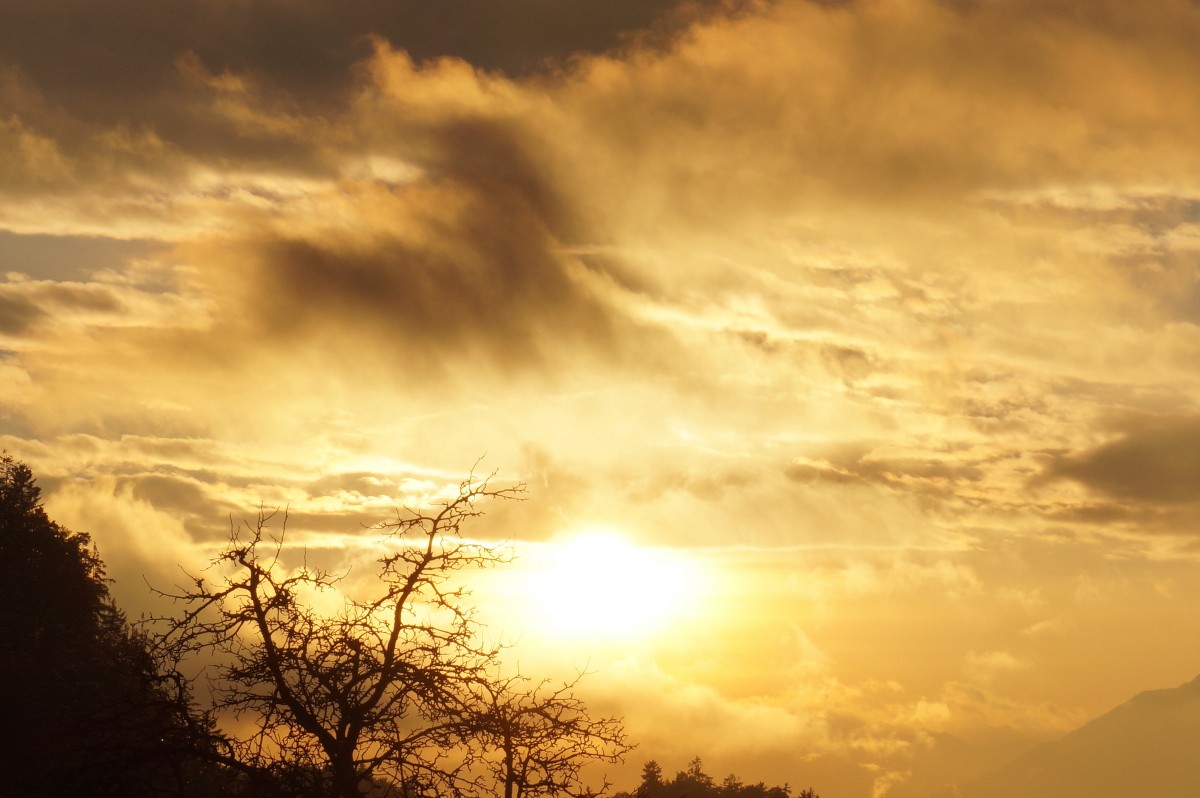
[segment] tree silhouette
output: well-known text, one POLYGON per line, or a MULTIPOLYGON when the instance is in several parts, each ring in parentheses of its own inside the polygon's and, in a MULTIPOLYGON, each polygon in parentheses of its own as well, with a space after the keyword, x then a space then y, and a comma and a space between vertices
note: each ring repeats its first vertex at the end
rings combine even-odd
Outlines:
POLYGON ((186 688, 163 679, 143 637, 131 630, 110 597, 102 563, 88 535, 67 530, 49 519, 41 504, 40 491, 29 468, 6 455, 0 456, 0 580, 6 595, 0 603, 0 694, 6 743, 0 747, 0 774, 7 794, 50 796, 202 796, 219 787, 220 777, 196 755, 210 745, 210 730, 203 718, 191 713, 186 688))
POLYGON ((292 776, 308 776, 313 795, 361 796, 370 784, 391 784, 401 796, 494 794, 502 788, 506 797, 557 793, 586 795, 577 773, 585 761, 618 759, 628 747, 614 719, 591 720, 567 684, 560 690, 521 690, 521 679, 498 680, 500 647, 484 643, 465 590, 452 579, 465 568, 486 567, 507 560, 506 551, 464 538, 462 524, 480 515, 483 499, 522 499, 524 486, 492 488, 488 479, 467 478, 454 496, 428 510, 407 510, 380 527, 390 552, 378 560, 374 593, 355 597, 339 590, 341 577, 303 563, 288 567, 282 562, 287 518, 276 535, 270 531, 276 515, 261 511, 255 524, 232 528, 227 548, 212 564, 213 576, 189 576, 190 584, 165 594, 181 604, 182 616, 157 619, 157 650, 176 663, 204 657, 217 663, 211 686, 215 709, 251 720, 243 736, 231 738, 230 757, 253 772, 286 765, 292 776), (313 601, 336 602, 335 611, 319 611, 313 601))
MULTIPOLYGON (((748 785, 732 773, 719 784, 704 771, 702 760, 696 756, 688 764, 685 770, 679 771, 673 779, 665 780, 661 766, 653 759, 644 764, 641 782, 634 792, 619 794, 613 798, 789 798, 791 791, 787 784, 769 787, 763 781, 748 785)), ((810 787, 802 791, 796 798, 820 798, 810 787)))
POLYGON ((594 761, 616 762, 630 749, 621 723, 612 718, 591 719, 583 702, 572 693, 578 679, 555 687, 545 680, 530 687, 527 679, 515 678, 481 682, 477 685, 482 709, 476 720, 479 733, 471 736, 481 748, 479 759, 489 767, 497 785, 502 787, 503 798, 532 798, 536 796, 568 796, 572 798, 587 798, 598 794, 581 779, 582 765, 594 761))
POLYGON ((657 761, 650 760, 643 764, 642 779, 639 786, 633 794, 637 798, 661 798, 665 793, 665 784, 661 767, 657 761))

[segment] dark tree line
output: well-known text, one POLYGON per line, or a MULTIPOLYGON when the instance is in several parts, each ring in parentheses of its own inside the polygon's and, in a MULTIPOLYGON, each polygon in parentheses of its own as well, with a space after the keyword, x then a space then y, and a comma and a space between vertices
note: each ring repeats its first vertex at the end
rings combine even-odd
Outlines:
POLYGON ((222 779, 203 754, 210 748, 214 734, 210 723, 189 705, 185 686, 160 672, 145 636, 133 629, 111 599, 102 564, 87 534, 72 532, 49 519, 41 505, 40 492, 28 467, 5 455, 0 456, 0 582, 6 593, 0 604, 0 703, 6 743, 0 747, 0 791, 17 796, 123 796, 209 796, 222 779))
MULTIPOLYGON (((641 784, 631 793, 619 793, 613 798, 791 798, 791 789, 787 784, 768 787, 764 782, 746 783, 732 773, 719 783, 711 776, 704 772, 701 759, 697 757, 691 760, 685 770, 679 771, 672 779, 665 778, 661 767, 657 761, 649 760, 643 767, 641 784)), ((820 798, 812 789, 808 788, 801 791, 796 798, 820 798)))

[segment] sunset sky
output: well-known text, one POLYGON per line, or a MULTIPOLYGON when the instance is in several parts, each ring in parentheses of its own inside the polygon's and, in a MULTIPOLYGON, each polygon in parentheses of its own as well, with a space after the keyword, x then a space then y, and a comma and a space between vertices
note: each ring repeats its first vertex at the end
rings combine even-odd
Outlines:
POLYGON ((589 668, 586 695, 600 711, 620 713, 639 748, 614 780, 627 789, 648 757, 672 773, 698 754, 712 773, 816 787, 825 798, 913 798, 1025 743, 1059 736, 1143 689, 1176 686, 1200 672, 1200 5, 1192 0, 797 0, 675 3, 664 0, 0 0, 0 447, 35 469, 53 519, 94 535, 121 604, 134 616, 152 603, 148 589, 208 560, 235 520, 287 505, 294 542, 357 574, 379 553, 369 525, 445 492, 473 468, 528 485, 528 501, 490 507, 471 533, 515 543, 516 563, 480 576, 475 592, 490 627, 511 641, 525 670, 589 668))

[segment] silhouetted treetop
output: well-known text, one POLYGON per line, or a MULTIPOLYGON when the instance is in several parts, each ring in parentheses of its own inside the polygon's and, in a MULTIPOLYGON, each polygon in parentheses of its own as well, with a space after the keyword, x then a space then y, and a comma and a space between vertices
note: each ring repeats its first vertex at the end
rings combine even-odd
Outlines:
POLYGON ((105 617, 113 612, 101 563, 87 534, 71 532, 50 520, 41 505, 40 491, 28 467, 5 454, 0 460, 0 581, 10 599, 0 602, 0 624, 6 632, 0 640, 0 656, 40 657, 43 652, 61 653, 62 646, 85 646, 103 627, 105 617))
POLYGON ((194 756, 198 746, 207 745, 208 725, 188 711, 186 691, 163 680, 142 636, 132 631, 110 597, 102 563, 87 534, 73 532, 50 520, 42 506, 40 491, 29 468, 6 454, 0 457, 0 582, 5 592, 0 604, 0 702, 5 743, 0 746, 0 794, 139 798, 153 796, 210 796, 218 781, 194 756))
MULTIPOLYGON (((791 791, 787 784, 769 787, 763 782, 747 784, 734 774, 727 775, 719 785, 713 777, 704 771, 702 760, 695 756, 686 767, 669 780, 664 779, 661 766, 654 760, 647 761, 643 767, 642 781, 633 793, 620 793, 613 798, 789 798, 791 791)), ((797 798, 820 798, 810 789, 804 789, 797 798)))

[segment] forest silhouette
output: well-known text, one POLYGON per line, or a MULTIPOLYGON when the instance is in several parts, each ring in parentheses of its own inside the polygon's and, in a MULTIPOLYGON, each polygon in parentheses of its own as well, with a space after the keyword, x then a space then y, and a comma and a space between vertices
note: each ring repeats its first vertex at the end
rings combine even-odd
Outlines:
MULTIPOLYGON (((177 614, 130 623, 111 597, 102 559, 88 534, 67 529, 48 518, 32 470, 6 454, 0 457, 0 577, 9 588, 9 600, 0 605, 0 684, 11 741, 0 750, 9 795, 145 798, 308 798, 476 796, 593 798, 610 790, 584 782, 585 765, 618 762, 632 749, 618 718, 593 717, 574 692, 575 682, 553 683, 500 674, 500 648, 481 646, 468 591, 447 583, 463 567, 503 563, 507 555, 460 537, 460 526, 482 514, 481 501, 521 498, 522 486, 492 488, 487 479, 467 478, 451 498, 378 527, 396 545, 380 561, 376 594, 346 601, 339 612, 321 615, 305 604, 305 596, 337 588, 338 576, 306 567, 279 568, 285 525, 273 529, 271 513, 233 530, 217 560, 222 578, 190 577, 190 586, 162 594, 176 600, 177 614), (200 686, 184 675, 192 658, 204 659, 217 674, 200 686), (255 720, 242 736, 223 730, 218 719, 249 714, 255 720)), ((789 798, 790 788, 743 783, 732 774, 719 784, 705 773, 698 758, 672 779, 665 779, 657 762, 647 761, 639 788, 613 798, 789 798)), ((807 789, 798 798, 818 798, 807 789)))
POLYGON ((208 719, 191 706, 187 684, 160 670, 145 635, 132 628, 109 594, 104 567, 88 535, 68 530, 49 519, 42 507, 39 490, 28 467, 5 455, 0 461, 0 575, 9 598, 0 604, 0 678, 8 742, 0 748, 7 794, 51 798, 85 796, 211 796, 228 794, 231 775, 215 765, 210 755, 217 734, 208 719))
MULTIPOLYGON (((713 777, 705 773, 701 757, 695 757, 688 764, 685 770, 679 771, 672 779, 665 778, 660 764, 654 759, 644 763, 640 785, 632 792, 617 793, 613 798, 790 798, 791 790, 788 785, 768 786, 763 782, 748 784, 732 773, 718 783, 713 777)), ((794 798, 821 798, 810 788, 805 788, 794 798)))

